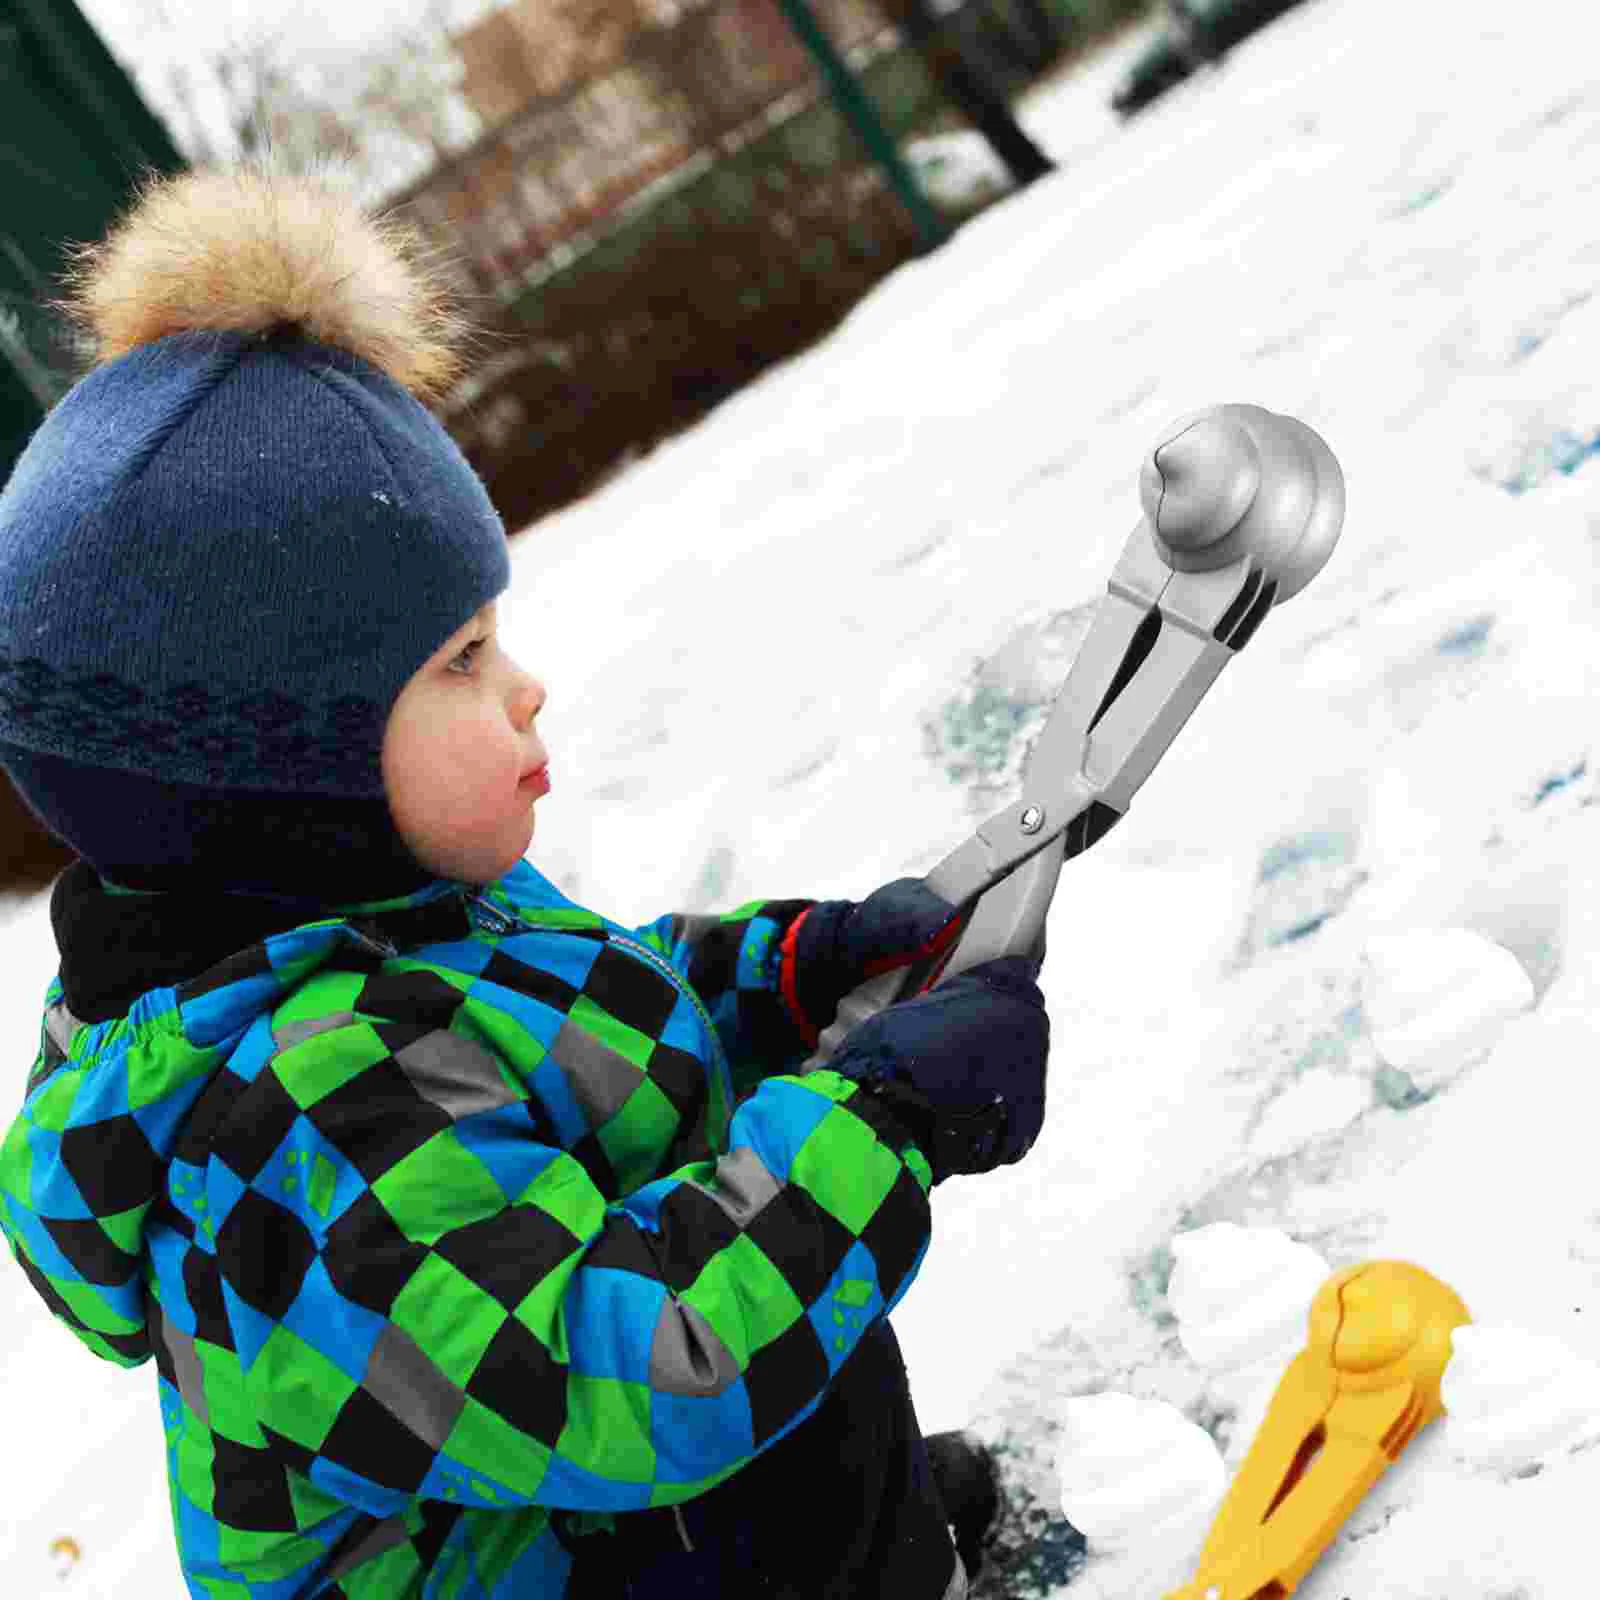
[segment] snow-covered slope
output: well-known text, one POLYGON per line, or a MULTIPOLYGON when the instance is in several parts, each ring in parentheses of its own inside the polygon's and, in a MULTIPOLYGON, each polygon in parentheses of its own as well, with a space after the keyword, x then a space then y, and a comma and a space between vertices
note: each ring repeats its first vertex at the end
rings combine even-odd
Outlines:
MULTIPOLYGON (((1557 0, 1398 6, 1375 0, 1312 0, 1121 130, 1104 108, 1123 50, 1034 98, 1024 116, 1062 168, 882 285, 836 335, 517 544, 506 626, 522 657, 547 678, 555 792, 542 804, 536 860, 580 895, 624 918, 775 894, 862 894, 887 876, 924 870, 1014 792, 1019 762, 1135 517, 1138 460, 1169 419, 1217 401, 1248 400, 1303 417, 1333 445, 1350 485, 1345 536, 1324 573, 1269 620, 1211 693, 1115 832, 1065 870, 1053 909, 1046 983, 1054 1029, 1049 1124, 1026 1164, 938 1191, 934 1250, 897 1318, 925 1428, 975 1422, 1015 1447, 1048 1496, 1064 1400, 1107 1389, 1174 1403, 1214 1434, 1232 1468, 1254 1424, 1248 1385, 1190 1360, 1165 1293, 1176 1233, 1223 1221, 1282 1230, 1336 1267, 1379 1255, 1410 1258, 1455 1288, 1479 1323, 1517 1336, 1480 1347, 1600 1361, 1600 1194, 1592 1151, 1600 1110, 1600 810, 1595 809, 1600 652, 1600 397, 1593 374, 1600 341, 1600 96, 1580 10, 1557 0), (1470 1017, 1443 1002, 1482 981, 1470 1017)), ((8 1594, 174 1594, 151 1375, 100 1369, 0 1272, 0 1409, 11 1437, 0 1493, 0 1564, 8 1594), (84 1556, 62 1584, 48 1546, 67 1533, 84 1556)), ((1442 1426, 1422 1434, 1299 1591, 1308 1600, 1566 1600, 1591 1588, 1585 1510, 1600 1492, 1600 1451, 1567 1441, 1536 1458, 1453 1449, 1442 1426)), ((19 1087, 53 953, 40 904, 0 931, 4 1013, 19 1087)), ((1064 1594, 1143 1600, 1187 1576, 1182 1548, 1157 1573, 1136 1546, 1091 1554, 1064 1594)))

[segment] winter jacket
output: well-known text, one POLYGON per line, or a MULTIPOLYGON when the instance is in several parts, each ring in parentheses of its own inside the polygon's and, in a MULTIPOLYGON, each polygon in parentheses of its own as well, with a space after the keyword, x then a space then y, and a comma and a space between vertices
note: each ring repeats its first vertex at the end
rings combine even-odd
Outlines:
POLYGON ((484 891, 439 882, 402 902, 227 942, 228 928, 194 928, 205 970, 170 947, 175 900, 78 890, 78 914, 107 927, 51 984, 25 1104, 0 1147, 0 1226, 37 1293, 92 1351, 127 1367, 155 1358, 180 1556, 192 1595, 232 1600, 577 1595, 573 1553, 632 1513, 690 1502, 805 1426, 847 1360, 910 1286, 929 1239, 928 1166, 875 1101, 834 1071, 792 1075, 805 1049, 778 990, 781 935, 809 901, 757 902, 721 917, 667 916, 632 932, 574 904, 525 862, 484 891), (100 982, 97 948, 124 977, 100 982), (151 907, 165 934, 136 931, 151 907))

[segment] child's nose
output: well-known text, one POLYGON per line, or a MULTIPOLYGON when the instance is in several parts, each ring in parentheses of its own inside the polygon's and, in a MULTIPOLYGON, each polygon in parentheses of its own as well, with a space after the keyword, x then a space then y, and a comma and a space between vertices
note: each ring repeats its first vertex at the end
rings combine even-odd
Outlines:
POLYGON ((515 703, 516 721, 530 726, 543 708, 547 698, 547 692, 542 682, 526 676, 519 687, 515 703))

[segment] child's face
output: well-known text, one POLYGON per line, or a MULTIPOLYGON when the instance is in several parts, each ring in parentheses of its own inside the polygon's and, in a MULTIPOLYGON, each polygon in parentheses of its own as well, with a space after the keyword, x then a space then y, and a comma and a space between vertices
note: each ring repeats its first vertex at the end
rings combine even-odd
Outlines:
POLYGON ((418 860, 437 875, 472 883, 492 882, 521 860, 534 836, 534 804, 548 789, 547 756, 533 724, 547 697, 543 685, 523 671, 496 642, 496 606, 492 603, 460 629, 410 678, 395 702, 386 725, 381 759, 387 799, 400 835, 418 860))

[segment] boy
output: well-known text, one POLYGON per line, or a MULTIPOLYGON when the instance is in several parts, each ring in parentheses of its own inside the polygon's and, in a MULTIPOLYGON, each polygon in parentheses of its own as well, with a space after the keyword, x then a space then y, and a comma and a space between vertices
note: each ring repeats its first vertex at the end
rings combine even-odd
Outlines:
POLYGON ((452 374, 448 319, 404 241, 313 181, 203 173, 151 186, 119 229, 82 263, 76 305, 97 336, 102 360, 44 422, 0 497, 0 759, 31 806, 82 858, 56 884, 50 909, 61 957, 22 1111, 0 1150, 0 1225, 38 1294, 94 1352, 129 1367, 155 1358, 180 1559, 193 1596, 890 1595, 932 1600, 966 1591, 887 1321, 927 1248, 931 1184, 1021 1158, 1040 1128, 1048 1027, 1029 965, 994 962, 871 1020, 823 1072, 793 1074, 842 996, 872 972, 916 959, 954 932, 946 905, 904 880, 857 904, 769 900, 716 919, 668 916, 632 932, 565 899, 524 858, 550 773, 537 726, 546 691, 498 643, 496 601, 510 574, 503 530, 478 481, 423 404, 452 374))

